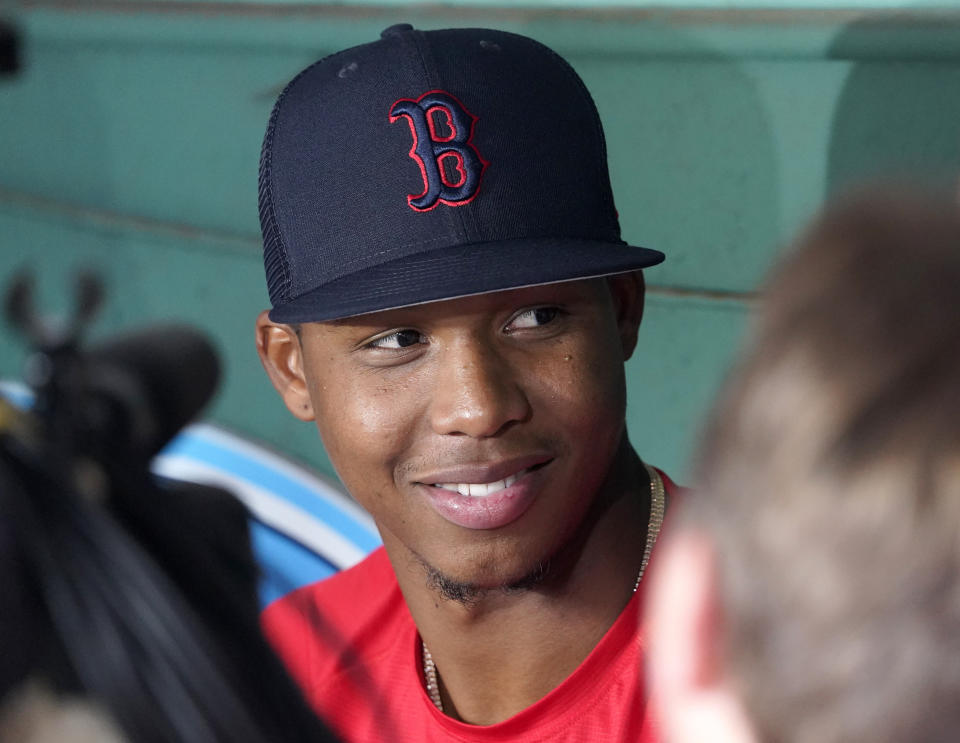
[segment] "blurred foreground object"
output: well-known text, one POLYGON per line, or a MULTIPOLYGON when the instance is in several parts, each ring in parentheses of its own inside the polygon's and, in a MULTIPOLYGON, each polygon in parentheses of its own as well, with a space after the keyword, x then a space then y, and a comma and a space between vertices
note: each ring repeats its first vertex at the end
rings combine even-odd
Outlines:
POLYGON ((148 469, 152 456, 208 402, 220 374, 216 354, 203 335, 186 327, 158 326, 117 337, 85 351, 82 339, 102 300, 103 290, 95 277, 81 274, 76 277, 74 313, 68 318, 45 318, 32 305, 32 282, 25 276, 14 281, 6 297, 7 317, 35 348, 25 374, 35 397, 29 413, 0 400, 0 612, 0 670, 0 738, 28 741, 43 733, 48 708, 85 710, 85 723, 137 742, 315 741, 331 740, 304 704, 260 635, 255 587, 257 574, 249 546, 246 509, 230 494, 214 488, 153 478, 148 469))
POLYGON ((761 303, 751 346, 735 370, 706 430, 698 466, 698 490, 685 501, 657 578, 651 614, 655 636, 652 666, 669 741, 728 741, 930 743, 960 739, 960 381, 960 220, 956 205, 918 194, 885 192, 853 198, 828 209, 773 274, 761 303))

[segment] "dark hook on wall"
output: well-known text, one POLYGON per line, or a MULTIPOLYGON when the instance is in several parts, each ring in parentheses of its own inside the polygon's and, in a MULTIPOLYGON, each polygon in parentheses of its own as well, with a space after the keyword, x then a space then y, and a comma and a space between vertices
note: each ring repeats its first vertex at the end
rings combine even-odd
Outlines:
POLYGON ((20 59, 19 55, 20 45, 20 40, 15 28, 7 22, 0 20, 0 75, 15 74, 20 68, 20 59))

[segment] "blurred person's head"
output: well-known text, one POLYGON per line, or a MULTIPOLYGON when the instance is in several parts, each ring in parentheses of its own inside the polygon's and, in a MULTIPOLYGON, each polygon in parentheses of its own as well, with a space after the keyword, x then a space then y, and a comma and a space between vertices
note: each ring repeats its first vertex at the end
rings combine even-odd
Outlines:
POLYGON ((827 211, 779 266, 764 291, 750 348, 734 371, 706 429, 697 465, 698 492, 689 494, 676 517, 674 537, 660 561, 652 607, 652 667, 668 741, 771 741, 796 743, 953 741, 960 737, 960 299, 960 217, 953 206, 890 193, 848 200, 827 211))

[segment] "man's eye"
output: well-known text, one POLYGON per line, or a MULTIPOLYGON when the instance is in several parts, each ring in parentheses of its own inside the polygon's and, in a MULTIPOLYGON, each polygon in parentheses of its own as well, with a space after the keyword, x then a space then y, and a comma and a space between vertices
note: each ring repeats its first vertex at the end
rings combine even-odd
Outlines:
POLYGON ((403 329, 381 337, 370 342, 367 346, 373 348, 395 350, 407 348, 424 342, 424 336, 418 331, 410 329, 403 329))
POLYGON ((529 309, 515 316, 510 322, 507 327, 508 331, 538 327, 549 323, 555 320, 561 311, 558 307, 548 306, 529 309))

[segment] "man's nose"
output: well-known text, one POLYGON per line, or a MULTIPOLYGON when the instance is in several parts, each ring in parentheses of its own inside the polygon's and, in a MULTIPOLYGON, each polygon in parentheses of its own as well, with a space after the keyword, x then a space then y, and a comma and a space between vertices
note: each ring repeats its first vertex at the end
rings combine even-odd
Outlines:
POLYGON ((474 341, 465 341, 445 350, 430 404, 430 419, 433 430, 439 434, 458 434, 478 438, 494 436, 510 423, 529 418, 530 406, 522 387, 522 381, 504 356, 489 345, 474 341))

